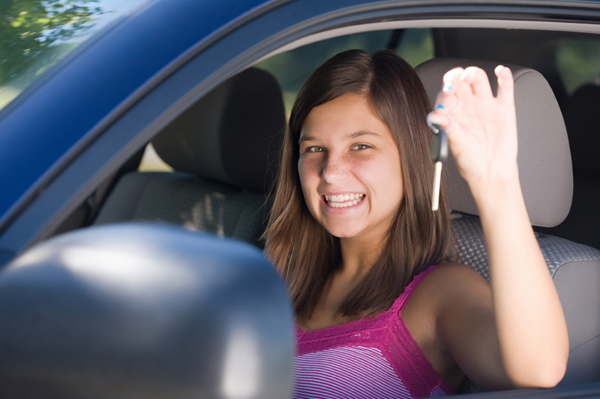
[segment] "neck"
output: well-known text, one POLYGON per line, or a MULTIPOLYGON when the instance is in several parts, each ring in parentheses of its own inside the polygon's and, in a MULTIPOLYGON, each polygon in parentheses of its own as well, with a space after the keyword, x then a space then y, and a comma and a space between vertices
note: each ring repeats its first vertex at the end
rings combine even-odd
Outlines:
POLYGON ((339 273, 349 279, 361 279, 368 273, 379 257, 385 243, 385 237, 378 237, 377 239, 363 240, 354 237, 352 238, 340 238, 340 243, 342 259, 342 267, 339 273))

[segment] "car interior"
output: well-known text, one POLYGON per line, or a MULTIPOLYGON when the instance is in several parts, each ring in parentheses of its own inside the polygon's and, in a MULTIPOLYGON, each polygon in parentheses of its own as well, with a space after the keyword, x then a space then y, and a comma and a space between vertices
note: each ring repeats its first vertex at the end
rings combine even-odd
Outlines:
MULTIPOLYGON (((499 63, 510 66, 514 73, 519 131, 519 164, 526 204, 540 245, 556 284, 568 324, 570 343, 570 356, 566 375, 560 385, 600 381, 600 231, 597 227, 600 217, 596 206, 600 201, 600 169, 596 156, 599 138, 594 134, 593 119, 600 104, 600 68, 592 66, 600 56, 600 40, 591 34, 547 31, 471 28, 413 28, 398 30, 373 31, 328 38, 284 51, 266 58, 224 82, 201 99, 155 137, 148 146, 125 164, 109 179, 57 230, 55 234, 86 226, 145 220, 159 221, 238 240, 262 248, 261 236, 265 227, 277 172, 278 152, 286 120, 295 95, 303 82, 318 65, 337 52, 352 48, 371 50, 391 48, 417 68, 432 103, 443 73, 455 66, 478 65, 493 76, 493 68, 499 63)), ((444 171, 443 182, 448 187, 453 215, 453 230, 459 261, 473 268, 489 281, 485 245, 476 209, 464 182, 450 160, 444 171)), ((467 380, 460 393, 481 391, 479 387, 467 380)))

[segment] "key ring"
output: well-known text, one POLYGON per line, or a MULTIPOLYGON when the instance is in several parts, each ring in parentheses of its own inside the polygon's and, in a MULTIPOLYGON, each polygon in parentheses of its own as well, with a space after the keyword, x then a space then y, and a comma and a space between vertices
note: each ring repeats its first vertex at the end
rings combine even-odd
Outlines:
POLYGON ((429 113, 426 120, 428 125, 432 131, 436 134, 439 132, 439 125, 435 124, 431 122, 430 117, 431 113, 429 113))
MULTIPOLYGON (((434 133, 437 134, 441 130, 439 125, 430 121, 430 114, 432 113, 429 113, 426 120, 427 124, 434 133)), ((445 129, 446 132, 450 132, 451 130, 452 124, 452 120, 450 119, 449 118, 450 124, 447 129, 445 129)))

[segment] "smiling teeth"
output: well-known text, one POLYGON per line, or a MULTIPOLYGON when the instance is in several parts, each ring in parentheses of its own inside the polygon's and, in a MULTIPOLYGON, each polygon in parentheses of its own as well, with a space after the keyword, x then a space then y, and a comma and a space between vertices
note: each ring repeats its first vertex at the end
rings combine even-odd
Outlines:
POLYGON ((363 200, 366 194, 356 194, 351 194, 329 195, 325 195, 325 199, 329 207, 347 207, 352 206, 357 204, 363 200))

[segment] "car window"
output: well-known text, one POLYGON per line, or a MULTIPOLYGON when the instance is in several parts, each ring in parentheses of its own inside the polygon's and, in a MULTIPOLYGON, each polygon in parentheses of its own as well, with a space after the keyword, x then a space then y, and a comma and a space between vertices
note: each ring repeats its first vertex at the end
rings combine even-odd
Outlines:
POLYGON ((600 40, 586 39, 565 39, 558 47, 556 54, 556 58, 557 68, 566 90, 570 96, 580 87, 587 84, 591 84, 600 85, 600 40))
POLYGON ((407 29, 403 30, 403 33, 396 49, 396 53, 406 60, 411 66, 415 67, 423 62, 435 57, 435 50, 432 29, 426 28, 416 28, 412 29, 407 29))
MULTIPOLYGON (((316 68, 332 56, 340 52, 351 49, 362 49, 371 52, 384 48, 392 48, 410 64, 414 66, 434 57, 434 49, 433 38, 431 29, 425 28, 399 30, 387 30, 367 32, 337 37, 306 45, 293 50, 275 55, 255 65, 255 67, 269 72, 275 76, 281 86, 288 119, 294 101, 298 92, 305 81, 316 68)), ((161 160, 150 143, 146 148, 139 167, 139 171, 172 171, 172 168, 161 160)))
POLYGON ((401 31, 387 30, 359 33, 345 36, 337 37, 306 45, 293 50, 278 54, 259 63, 255 67, 266 70, 275 76, 282 88, 286 112, 288 117, 297 94, 303 83, 316 68, 332 56, 340 52, 351 49, 363 49, 370 52, 385 48, 392 48, 413 66, 417 65, 426 60, 434 57, 434 49, 431 29, 406 29, 401 31))
POLYGON ((103 27, 147 0, 29 0, 4 2, 2 6, 3 20, 0 24, 0 109, 4 108, 40 75, 103 27))
POLYGON ((142 158, 139 165, 138 170, 142 172, 172 172, 173 168, 163 161, 157 153, 150 142, 146 147, 142 158))

